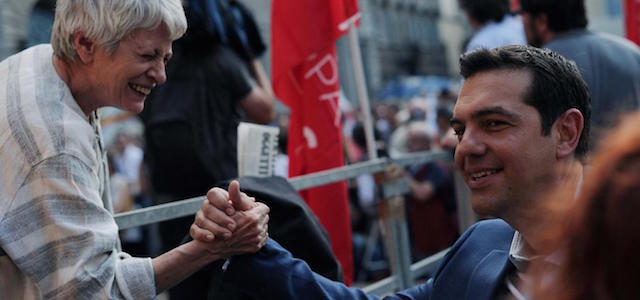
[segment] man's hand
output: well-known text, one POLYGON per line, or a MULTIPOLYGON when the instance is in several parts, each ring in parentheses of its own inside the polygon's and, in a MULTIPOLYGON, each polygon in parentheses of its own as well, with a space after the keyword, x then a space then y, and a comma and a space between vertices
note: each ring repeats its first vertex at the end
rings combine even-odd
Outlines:
POLYGON ((211 189, 208 193, 202 208, 196 215, 195 220, 190 229, 191 236, 198 242, 205 243, 208 250, 213 254, 224 257, 257 251, 266 243, 268 235, 267 230, 269 208, 265 205, 239 191, 239 185, 237 181, 231 181, 228 192, 218 188, 211 189))

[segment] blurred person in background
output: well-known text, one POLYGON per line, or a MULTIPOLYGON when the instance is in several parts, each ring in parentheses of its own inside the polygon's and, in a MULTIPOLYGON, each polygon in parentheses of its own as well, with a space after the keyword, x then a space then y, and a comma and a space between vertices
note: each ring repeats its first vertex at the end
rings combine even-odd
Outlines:
POLYGON ((126 177, 115 170, 113 161, 113 156, 107 151, 107 159, 108 163, 109 171, 110 190, 113 202, 113 209, 115 214, 116 214, 131 210, 133 206, 133 198, 129 190, 129 186, 126 177))
MULTIPOLYGON (((145 108, 141 115, 145 127, 146 157, 150 171, 154 203, 161 204, 206 194, 210 187, 223 181, 238 177, 237 140, 237 128, 240 121, 244 119, 259 124, 269 124, 274 118, 275 97, 270 92, 270 83, 257 81, 253 74, 261 74, 252 69, 252 62, 266 50, 255 26, 250 26, 252 18, 239 2, 224 0, 189 0, 184 3, 189 26, 184 37, 176 42, 172 61, 167 67, 167 75, 171 80, 151 92, 145 108)), ((183 217, 160 223, 159 227, 164 251, 177 246, 188 232, 192 221, 192 217, 183 217)), ((195 276, 168 291, 172 298, 181 297, 195 299, 206 297, 209 278, 205 276, 195 276)))
MULTIPOLYGON (((640 260, 638 256, 640 249, 640 220, 637 215, 640 210, 640 119, 640 113, 633 113, 625 117, 618 127, 608 133, 592 162, 575 202, 551 201, 549 211, 555 218, 555 226, 550 226, 538 236, 546 247, 542 249, 543 253, 551 253, 552 259, 534 261, 529 273, 534 279, 526 286, 535 299, 553 300, 558 299, 576 300, 581 299, 640 299, 640 260)), ((549 196, 551 199, 575 197, 569 190, 560 190, 549 196)))
POLYGON ((31 47, 0 62, 0 165, 0 291, 5 299, 154 299, 156 295, 205 265, 233 254, 256 251, 265 241, 268 208, 241 194, 237 183, 231 184, 229 193, 221 189, 212 189, 198 214, 208 214, 214 203, 230 212, 215 217, 225 228, 212 228, 203 223, 191 225, 195 236, 205 228, 210 232, 202 235, 201 240, 187 243, 155 258, 138 258, 121 251, 110 192, 106 157, 97 110, 102 107, 111 106, 137 113, 143 109, 145 98, 153 88, 166 82, 165 65, 172 55, 172 42, 184 34, 187 24, 180 0, 125 0, 81 1, 57 0, 51 43, 31 47))
POLYGON ((428 106, 425 93, 419 97, 414 97, 410 102, 404 103, 403 108, 395 114, 396 122, 397 125, 391 135, 388 150, 390 157, 394 158, 402 155, 408 153, 407 145, 408 124, 415 121, 420 122, 427 122, 427 114, 428 106))
POLYGON ((440 147, 444 150, 453 151, 458 142, 454 132, 449 123, 457 97, 457 95, 448 89, 442 89, 438 95, 437 122, 439 133, 440 133, 439 142, 440 147))
MULTIPOLYGON (((150 170, 155 203, 164 203, 205 194, 212 184, 237 177, 237 127, 241 119, 246 118, 256 123, 267 124, 273 120, 275 99, 252 79, 247 64, 235 50, 226 44, 231 38, 231 23, 225 23, 229 11, 223 10, 225 1, 209 0, 190 0, 184 4, 189 27, 184 37, 176 42, 172 61, 167 67, 167 74, 172 80, 152 91, 141 116, 145 126, 146 155, 150 170)), ((177 245, 189 229, 190 222, 186 217, 161 224, 164 248, 168 249, 177 245)))
POLYGON ((455 103, 457 99, 457 93, 453 91, 450 88, 446 87, 442 87, 438 93, 437 98, 437 106, 440 107, 444 107, 450 110, 453 110, 455 103))
MULTIPOLYGON (((458 233, 456 217, 456 202, 454 197, 453 180, 451 173, 444 169, 439 162, 430 162, 417 165, 407 167, 410 191, 406 203, 409 226, 412 242, 412 252, 414 261, 424 258, 449 246, 456 240, 458 233)), ((416 152, 429 151, 437 147, 437 134, 430 131, 426 122, 413 122, 408 125, 407 148, 410 153, 416 152)))
MULTIPOLYGON (((107 151, 107 158, 109 170, 109 187, 113 204, 113 210, 114 214, 118 214, 142 207, 134 202, 134 196, 131 192, 129 183, 126 177, 114 169, 114 163, 112 154, 107 151)), ((147 246, 146 239, 144 239, 142 227, 136 227, 120 231, 120 240, 124 251, 134 256, 150 255, 147 246)))
POLYGON ((390 138, 393 131, 397 127, 397 123, 395 117, 396 112, 397 114, 397 106, 392 104, 379 102, 375 106, 374 110, 375 112, 375 127, 379 130, 382 137, 386 144, 390 143, 390 138))
MULTIPOLYGON (((353 246, 354 260, 354 273, 357 277, 357 280, 369 280, 379 278, 388 275, 388 266, 385 264, 386 260, 380 237, 378 228, 374 228, 378 219, 378 203, 380 195, 380 190, 376 184, 375 179, 373 174, 362 174, 355 178, 349 188, 349 199, 353 246), (376 264, 373 262, 382 262, 376 264)), ((353 128, 351 136, 354 145, 358 150, 361 155, 358 161, 351 161, 351 163, 364 162, 370 159, 368 153, 364 126, 362 122, 358 122, 353 128)), ((378 158, 383 158, 388 156, 385 144, 381 133, 377 128, 373 128, 373 131, 375 147, 378 158)))
POLYGON ((43 43, 50 43, 51 31, 55 14, 55 0, 38 0, 35 4, 30 14, 26 39, 26 47, 31 47, 43 43))
POLYGON ((449 123, 450 120, 453 114, 452 111, 448 108, 444 106, 439 106, 437 109, 437 117, 436 121, 438 126, 438 144, 440 144, 440 142, 439 141, 446 137, 447 132, 450 131, 451 127, 449 123))
MULTIPOLYGON (((116 133, 110 142, 105 142, 109 165, 110 178, 114 178, 118 183, 111 183, 115 214, 146 207, 153 205, 148 190, 142 188, 144 174, 146 167, 144 159, 144 149, 142 148, 141 133, 137 133, 131 129, 143 124, 136 118, 136 114, 128 111, 112 110, 107 113, 104 109, 100 111, 101 125, 105 139, 109 131, 116 133), (126 198, 117 194, 126 191, 130 196, 126 198), (128 187, 122 188, 119 184, 123 179, 128 187), (133 119, 117 120, 128 115, 133 119), (108 114, 113 112, 117 114, 108 114)), ((123 245, 123 250, 137 256, 152 256, 160 251, 158 244, 160 243, 157 232, 158 223, 123 230, 120 234, 123 245)))
POLYGON ((143 161, 144 154, 143 149, 134 142, 132 137, 123 131, 119 131, 116 135, 110 150, 113 162, 112 166, 115 172, 123 176, 126 180, 129 186, 129 190, 133 198, 140 192, 140 178, 139 173, 141 165, 143 161))
POLYGON ((459 5, 464 11, 471 26, 474 31, 473 35, 465 48, 465 52, 479 48, 493 48, 506 45, 521 45, 526 44, 525 34, 522 23, 519 16, 510 15, 510 0, 458 0, 459 5))
POLYGON ((601 32, 597 32, 586 29, 588 22, 584 0, 520 0, 520 12, 529 45, 548 48, 553 50, 576 63, 583 77, 587 83, 591 96, 593 133, 596 137, 599 131, 614 124, 618 115, 622 112, 638 109, 640 102, 640 48, 626 39, 601 32))
MULTIPOLYGON (((369 228, 371 222, 377 219, 377 205, 378 189, 372 174, 361 174, 356 179, 355 190, 356 188, 356 195, 354 211, 360 212, 362 224, 354 224, 353 228, 369 228)), ((359 161, 354 161, 353 163, 369 161, 367 149, 367 143, 365 135, 365 129, 363 123, 358 123, 353 129, 352 137, 355 144, 363 155, 359 161)), ((381 134, 376 128, 373 129, 375 148, 378 158, 388 157, 386 147, 381 134)))

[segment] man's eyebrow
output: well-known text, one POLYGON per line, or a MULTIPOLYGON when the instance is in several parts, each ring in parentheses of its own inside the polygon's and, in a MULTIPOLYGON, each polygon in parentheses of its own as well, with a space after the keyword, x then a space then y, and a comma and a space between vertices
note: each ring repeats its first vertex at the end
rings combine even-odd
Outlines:
POLYGON ((519 115, 500 106, 495 106, 493 107, 488 107, 477 111, 472 114, 472 119, 478 119, 484 117, 488 115, 494 115, 492 114, 502 115, 508 118, 516 120, 520 120, 521 118, 519 115))
MULTIPOLYGON (((495 106, 493 107, 488 107, 477 111, 472 114, 472 119, 479 119, 488 115, 492 115, 494 114, 501 115, 516 121, 520 120, 521 118, 519 115, 500 106, 495 106)), ((450 119, 449 123, 452 127, 456 125, 463 125, 464 123, 463 121, 455 117, 450 119)))

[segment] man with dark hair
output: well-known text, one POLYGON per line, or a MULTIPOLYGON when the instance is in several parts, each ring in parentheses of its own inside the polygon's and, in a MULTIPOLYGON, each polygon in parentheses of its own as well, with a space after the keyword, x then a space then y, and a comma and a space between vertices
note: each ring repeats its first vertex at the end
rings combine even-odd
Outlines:
POLYGON ((584 0, 568 0, 564 1, 548 0, 520 0, 522 19, 527 39, 529 44, 538 47, 545 47, 553 50, 576 63, 589 88, 592 100, 593 116, 592 124, 595 131, 612 126, 620 112, 637 109, 640 103, 640 49, 628 40, 608 34, 590 31, 586 29, 588 23, 584 0))
MULTIPOLYGON (((471 191, 472 208, 480 214, 493 216, 500 219, 482 221, 469 228, 454 244, 431 279, 425 283, 390 296, 385 299, 500 299, 521 296, 515 282, 532 259, 546 259, 547 254, 536 251, 544 243, 535 240, 536 234, 550 224, 548 219, 549 200, 543 196, 545 192, 557 186, 575 190, 582 173, 582 159, 588 148, 588 140, 590 111, 588 90, 574 63, 549 50, 525 46, 508 46, 491 50, 481 49, 462 55, 460 62, 465 81, 459 95, 451 122, 459 141, 455 155, 455 161, 471 191)), ((235 256, 224 274, 224 280, 259 299, 375 299, 361 291, 326 279, 312 272, 304 261, 296 259, 271 239, 264 248, 254 255, 235 256)))
POLYGON ((509 0, 458 0, 460 6, 465 12, 471 26, 475 32, 465 48, 465 52, 482 47, 487 48, 492 48, 506 45, 521 44, 525 44, 526 42, 522 23, 519 17, 509 14, 510 9, 509 0))
MULTIPOLYGON (((531 83, 522 96, 523 103, 532 107, 539 113, 542 135, 548 136, 556 120, 565 112, 573 108, 578 109, 585 120, 590 120, 590 98, 587 86, 578 72, 575 64, 565 59, 555 52, 544 49, 540 50, 528 47, 510 47, 500 51, 478 51, 472 54, 462 56, 460 64, 460 72, 463 77, 468 80, 476 75, 495 70, 525 70, 531 77, 531 83)), ((576 157, 583 159, 588 149, 588 141, 590 129, 590 122, 584 122, 584 129, 575 150, 576 157)), ((461 133, 457 118, 454 114, 451 124, 459 137, 461 133)))

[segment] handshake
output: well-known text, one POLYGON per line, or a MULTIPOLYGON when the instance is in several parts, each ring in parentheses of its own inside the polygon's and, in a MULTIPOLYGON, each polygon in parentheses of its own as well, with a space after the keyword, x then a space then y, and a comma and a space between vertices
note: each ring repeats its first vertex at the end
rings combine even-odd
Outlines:
POLYGON ((266 244, 268 236, 269 207, 254 200, 256 199, 248 196, 244 193, 240 192, 239 183, 234 180, 229 184, 228 191, 220 188, 214 188, 209 190, 200 210, 196 214, 194 222, 191 226, 190 233, 195 242, 206 248, 209 253, 220 259, 235 255, 256 252, 266 244))

